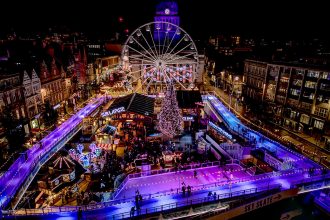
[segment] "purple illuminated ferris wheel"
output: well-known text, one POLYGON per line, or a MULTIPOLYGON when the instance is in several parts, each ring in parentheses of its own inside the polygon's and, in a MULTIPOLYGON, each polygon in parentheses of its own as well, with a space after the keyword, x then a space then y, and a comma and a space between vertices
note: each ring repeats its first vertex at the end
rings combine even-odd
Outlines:
POLYGON ((141 26, 134 31, 128 38, 125 43, 122 50, 122 68, 126 72, 124 85, 129 89, 149 94, 153 94, 165 91, 168 84, 171 82, 175 84, 176 88, 188 90, 194 88, 195 81, 198 67, 198 52, 195 43, 188 33, 178 26, 168 22, 158 21, 160 22, 151 22, 141 26))

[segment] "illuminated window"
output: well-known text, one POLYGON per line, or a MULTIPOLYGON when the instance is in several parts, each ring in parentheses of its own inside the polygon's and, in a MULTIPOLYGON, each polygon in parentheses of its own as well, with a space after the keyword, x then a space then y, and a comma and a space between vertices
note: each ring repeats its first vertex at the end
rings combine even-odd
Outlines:
POLYGON ((307 76, 310 77, 315 78, 319 78, 320 73, 315 71, 308 71, 307 76))
POLYGON ((308 115, 302 114, 300 118, 300 122, 305 124, 309 124, 310 117, 308 115))
POLYGON ((329 111, 325 108, 316 108, 315 110, 315 114, 321 117, 326 117, 328 112, 329 111))
POLYGON ((316 82, 308 81, 305 82, 305 87, 308 88, 310 88, 315 89, 317 84, 316 82))
POLYGON ((322 121, 315 120, 314 123, 314 127, 319 129, 323 129, 324 126, 324 122, 322 121))

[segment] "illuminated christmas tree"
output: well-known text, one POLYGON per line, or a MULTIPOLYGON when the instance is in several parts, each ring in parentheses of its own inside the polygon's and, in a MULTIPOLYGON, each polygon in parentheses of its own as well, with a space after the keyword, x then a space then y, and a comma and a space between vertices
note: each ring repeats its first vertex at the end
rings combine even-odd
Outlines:
POLYGON ((174 90, 174 85, 170 84, 165 94, 165 96, 163 100, 161 111, 159 115, 159 122, 158 129, 165 135, 171 138, 181 133, 182 130, 183 120, 178 104, 176 97, 176 94, 174 90))

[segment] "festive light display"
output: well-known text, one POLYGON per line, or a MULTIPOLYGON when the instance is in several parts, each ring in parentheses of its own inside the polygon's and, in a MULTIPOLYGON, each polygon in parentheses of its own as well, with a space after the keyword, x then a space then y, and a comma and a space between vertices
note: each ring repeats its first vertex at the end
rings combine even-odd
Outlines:
POLYGON ((159 115, 159 122, 158 129, 165 135, 171 138, 172 138, 176 135, 180 134, 182 130, 183 119, 181 113, 179 109, 178 104, 176 97, 176 93, 175 93, 173 84, 170 84, 165 94, 165 96, 163 100, 161 111, 159 115))
POLYGON ((84 150, 84 146, 82 144, 78 144, 76 148, 78 149, 76 150, 80 153, 78 154, 82 154, 83 150, 84 150))
POLYGON ((69 150, 69 154, 73 159, 77 161, 81 164, 86 168, 90 166, 91 164, 95 162, 96 161, 93 161, 94 158, 98 158, 101 154, 102 150, 94 143, 91 143, 89 146, 90 152, 83 152, 84 148, 84 145, 80 144, 79 143, 76 147, 76 151, 75 149, 71 149, 69 150))
POLYGON ((87 154, 81 154, 79 160, 80 158, 80 161, 85 168, 89 166, 90 166, 90 162, 89 153, 85 153, 87 154))

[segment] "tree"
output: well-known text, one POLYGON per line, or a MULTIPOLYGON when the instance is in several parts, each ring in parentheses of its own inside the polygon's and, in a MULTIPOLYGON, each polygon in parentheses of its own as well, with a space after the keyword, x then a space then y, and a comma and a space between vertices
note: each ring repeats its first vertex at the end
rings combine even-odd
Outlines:
POLYGON ((178 104, 176 96, 176 92, 174 90, 174 86, 170 83, 167 90, 162 104, 161 111, 159 115, 159 120, 158 129, 165 135, 171 138, 181 133, 182 129, 183 120, 178 104))
POLYGON ((22 120, 20 119, 16 119, 13 115, 12 111, 13 112, 9 106, 6 106, 3 112, 2 113, 1 121, 5 130, 5 134, 9 145, 12 150, 16 150, 22 147, 25 141, 25 133, 24 128, 22 124, 22 120))
POLYGON ((57 111, 53 109, 53 108, 50 103, 49 100, 46 100, 45 105, 44 103, 45 107, 43 115, 44 122, 46 126, 49 126, 53 124, 57 121, 58 115, 57 111))

